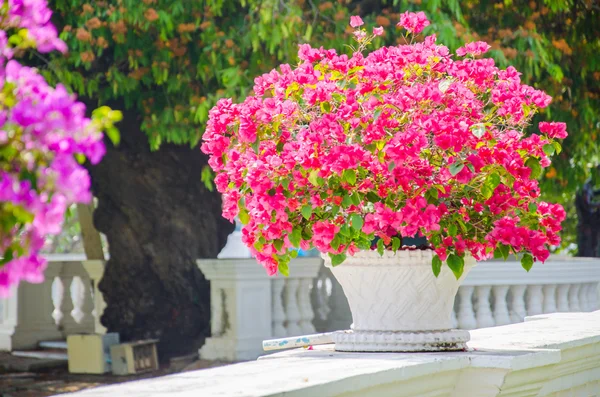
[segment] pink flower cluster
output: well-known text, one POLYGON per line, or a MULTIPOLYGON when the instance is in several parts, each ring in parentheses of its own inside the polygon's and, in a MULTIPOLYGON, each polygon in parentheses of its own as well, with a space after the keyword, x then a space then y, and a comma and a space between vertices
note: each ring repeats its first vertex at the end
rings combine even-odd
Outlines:
POLYGON ((105 151, 99 125, 85 116, 85 106, 77 101, 63 86, 50 87, 35 69, 23 66, 13 59, 15 53, 33 47, 42 52, 55 50, 66 51, 66 45, 58 39, 56 31, 50 22, 51 13, 44 0, 8 0, 8 7, 0 0, 0 91, 3 95, 0 100, 0 296, 8 294, 10 288, 22 281, 41 282, 46 262, 40 254, 47 234, 59 234, 66 209, 73 203, 85 203, 91 200, 89 174, 77 161, 74 156, 87 156, 93 164, 99 162, 105 151))
POLYGON ((424 12, 413 13, 411 12, 406 12, 400 15, 400 20, 397 26, 406 29, 410 33, 414 34, 418 34, 424 30, 424 28, 430 25, 430 23, 426 16, 424 12))
MULTIPOLYGON (((286 65, 255 79, 254 94, 238 105, 224 98, 211 111, 201 150, 210 155, 209 164, 217 174, 216 186, 223 195, 223 215, 232 221, 237 215, 244 225, 243 240, 269 273, 287 273, 289 260, 296 254, 295 248, 315 248, 330 255, 335 265, 359 249, 370 249, 375 239, 379 250, 399 248, 401 237, 425 236, 437 253, 435 261, 446 261, 458 277, 462 258, 468 253, 481 260, 497 255, 522 254, 526 269, 533 260, 545 261, 550 246, 558 244, 564 210, 558 205, 540 202, 537 178, 550 161, 548 156, 561 148, 555 138, 566 137, 565 123, 540 123, 541 136, 524 132, 534 114, 550 104, 550 96, 522 83, 515 68, 499 69, 492 59, 454 59, 447 47, 437 44, 435 34, 413 44, 378 48, 364 56, 360 50, 348 55, 303 44, 299 50, 300 63, 296 68, 286 65)), ((430 23, 423 13, 404 13, 399 24, 416 35, 430 23)), ((469 43, 458 52, 478 56, 490 48, 486 43, 469 43)), ((357 28, 363 25, 361 18, 353 17, 351 24, 357 28)))

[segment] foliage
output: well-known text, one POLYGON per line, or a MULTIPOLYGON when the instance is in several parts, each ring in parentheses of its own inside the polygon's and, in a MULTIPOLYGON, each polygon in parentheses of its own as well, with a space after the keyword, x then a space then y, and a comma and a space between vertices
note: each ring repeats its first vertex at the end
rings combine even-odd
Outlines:
MULTIPOLYGON (((566 217, 562 206, 539 201, 538 176, 550 163, 549 156, 562 149, 557 140, 567 136, 565 123, 539 123, 539 134, 524 135, 535 113, 549 105, 551 98, 543 92, 521 83, 516 68, 498 69, 491 58, 477 59, 491 47, 482 41, 467 44, 455 52, 461 59, 455 60, 446 46, 436 45, 436 35, 425 36, 424 41, 380 48, 364 56, 364 48, 385 31, 377 26, 371 36, 364 28, 353 31, 359 46, 349 55, 301 44, 298 54, 301 63, 294 69, 287 64, 255 79, 254 94, 238 105, 227 99, 220 100, 210 113, 202 150, 211 156, 209 164, 217 174, 214 184, 223 195, 224 216, 231 220, 240 216, 244 242, 271 275, 279 271, 285 274, 295 248, 315 247, 331 256, 334 266, 359 249, 368 249, 377 237, 377 249, 382 255, 385 248, 396 250, 402 245, 402 236, 425 235, 437 253, 432 267, 437 274, 444 260, 458 278, 462 273, 464 256, 468 251, 478 260, 521 253, 523 265, 528 271, 535 260, 545 261, 549 255, 548 247, 559 243, 560 222, 566 217)), ((399 25, 414 36, 430 24, 423 13, 402 13, 399 25)), ((350 24, 357 28, 364 23, 355 15, 350 24)))
POLYGON ((97 163, 103 157, 102 128, 112 128, 113 121, 118 121, 119 113, 100 108, 91 119, 85 117, 85 107, 60 85, 52 89, 35 69, 23 66, 15 59, 31 48, 45 53, 53 50, 66 51, 65 44, 58 39, 56 31, 50 21, 51 12, 43 0, 9 0, 8 2, 0 1, 0 287, 0 295, 4 295, 22 280, 37 282, 42 280, 46 262, 40 254, 46 236, 59 234, 66 209, 74 202, 87 202, 92 198, 89 189, 90 182, 87 172, 77 161, 84 161, 87 156, 92 163, 97 163))
POLYGON ((290 62, 297 50, 297 43, 311 42, 317 47, 341 49, 351 43, 352 29, 346 25, 351 13, 360 13, 367 23, 389 29, 374 41, 378 45, 399 43, 403 39, 388 28, 400 19, 400 11, 422 9, 429 12, 438 39, 454 51, 466 42, 484 40, 492 46, 489 53, 500 67, 515 66, 522 74, 522 81, 546 91, 555 98, 550 107, 535 117, 536 122, 550 117, 566 121, 572 136, 565 141, 563 151, 541 177, 542 192, 545 199, 566 204, 568 213, 566 243, 573 242, 576 217, 571 203, 575 189, 588 177, 587 167, 600 160, 598 137, 600 102, 600 41, 598 32, 599 8, 597 1, 547 0, 537 2, 526 0, 425 0, 339 1, 211 0, 192 2, 180 0, 107 1, 53 0, 52 7, 60 13, 56 20, 63 28, 61 35, 71 49, 67 57, 54 57, 45 76, 66 85, 72 90, 104 104, 115 98, 122 98, 129 109, 139 114, 154 150, 163 142, 196 144, 199 140, 210 110, 221 96, 242 100, 253 86, 253 77, 269 71, 281 62, 290 62))

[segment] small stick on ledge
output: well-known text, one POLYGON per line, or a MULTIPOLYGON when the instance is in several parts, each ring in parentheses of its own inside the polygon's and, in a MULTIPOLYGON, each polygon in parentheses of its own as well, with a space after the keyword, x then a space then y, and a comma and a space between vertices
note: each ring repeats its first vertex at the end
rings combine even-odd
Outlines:
POLYGON ((325 333, 301 336, 267 340, 263 341, 263 351, 279 350, 320 345, 334 343, 333 339, 333 335, 337 333, 343 333, 347 331, 337 331, 325 333))

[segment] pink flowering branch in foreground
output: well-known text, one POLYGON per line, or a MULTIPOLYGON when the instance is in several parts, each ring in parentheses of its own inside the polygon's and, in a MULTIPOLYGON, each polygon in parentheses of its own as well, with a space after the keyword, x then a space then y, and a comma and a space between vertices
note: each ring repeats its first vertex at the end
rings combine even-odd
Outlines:
POLYGON ((12 286, 16 286, 20 281, 41 282, 46 262, 40 253, 47 235, 60 233, 66 209, 73 203, 88 203, 91 199, 89 174, 80 164, 86 157, 94 164, 100 161, 104 154, 102 128, 113 128, 112 123, 120 119, 120 113, 104 108, 99 109, 91 120, 85 116, 85 107, 61 85, 51 88, 35 69, 22 66, 15 58, 27 51, 49 52, 55 50, 66 52, 66 45, 58 38, 56 30, 50 21, 51 13, 44 0, 0 0, 0 296, 6 296, 12 286))
MULTIPOLYGON (((223 215, 231 220, 238 216, 243 224, 243 241, 270 274, 288 273, 288 261, 296 255, 296 248, 308 249, 312 247, 330 255, 335 266, 360 249, 396 250, 402 247, 402 237, 425 236, 436 253, 431 267, 437 276, 444 260, 458 278, 463 272, 464 256, 469 253, 478 260, 517 254, 528 271, 535 260, 546 261, 551 246, 559 244, 559 234, 566 213, 560 205, 540 201, 537 178, 550 163, 550 156, 562 149, 557 139, 567 137, 565 123, 540 123, 539 133, 527 133, 532 117, 551 102, 551 96, 520 82, 520 73, 512 67, 501 71, 490 58, 477 58, 490 48, 481 42, 467 44, 454 55, 432 35, 411 44, 379 48, 367 54, 363 53, 380 28, 369 34, 359 17, 352 17, 358 47, 349 55, 304 44, 299 46, 299 66, 285 65, 255 79, 254 94, 238 105, 224 98, 211 111, 201 150, 209 154, 217 188, 223 195, 223 215)), ((430 24, 423 13, 403 13, 398 25, 415 35, 430 24)))

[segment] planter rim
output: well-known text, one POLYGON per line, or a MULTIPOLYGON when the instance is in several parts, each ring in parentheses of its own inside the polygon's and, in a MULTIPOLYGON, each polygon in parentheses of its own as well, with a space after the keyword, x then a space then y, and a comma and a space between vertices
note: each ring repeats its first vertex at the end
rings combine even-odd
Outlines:
MULTIPOLYGON (((346 260, 340 266, 363 266, 367 267, 380 266, 431 266, 435 251, 431 249, 418 249, 414 250, 399 250, 395 252, 386 249, 381 257, 376 250, 362 250, 356 253, 352 256, 347 256, 346 260)), ((327 253, 320 253, 326 267, 333 268, 331 261, 327 253)), ((468 252, 465 256, 465 266, 473 266, 476 261, 468 252)))

